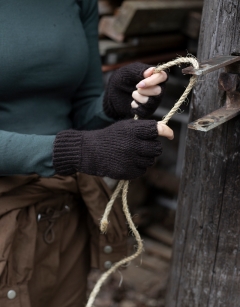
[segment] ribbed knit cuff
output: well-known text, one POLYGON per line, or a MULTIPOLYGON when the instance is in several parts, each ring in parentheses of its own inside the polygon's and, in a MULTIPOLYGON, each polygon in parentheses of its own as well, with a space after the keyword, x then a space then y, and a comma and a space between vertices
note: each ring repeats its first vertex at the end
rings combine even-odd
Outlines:
POLYGON ((81 131, 73 130, 65 130, 58 133, 54 142, 53 159, 53 165, 55 169, 57 174, 62 175, 71 175, 77 172, 79 166, 79 162, 81 158, 82 135, 81 131))

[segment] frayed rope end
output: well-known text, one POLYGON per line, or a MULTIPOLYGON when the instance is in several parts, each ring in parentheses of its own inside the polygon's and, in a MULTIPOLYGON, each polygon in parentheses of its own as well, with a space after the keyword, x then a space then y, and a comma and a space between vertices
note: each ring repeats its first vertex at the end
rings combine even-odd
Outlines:
POLYGON ((106 220, 102 220, 100 225, 100 229, 103 234, 105 234, 107 231, 108 226, 109 222, 106 220))

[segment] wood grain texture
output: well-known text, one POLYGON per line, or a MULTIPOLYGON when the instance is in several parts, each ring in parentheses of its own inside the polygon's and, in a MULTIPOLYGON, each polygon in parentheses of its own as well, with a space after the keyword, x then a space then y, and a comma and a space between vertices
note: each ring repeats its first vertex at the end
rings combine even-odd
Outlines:
POLYGON ((183 26, 184 23, 190 10, 201 9, 202 7, 202 1, 197 1, 191 2, 187 1, 152 1, 128 1, 124 2, 119 9, 117 14, 115 17, 115 21, 113 25, 114 29, 116 32, 125 36, 131 36, 141 34, 157 33, 161 32, 170 31, 176 31, 183 26))
MULTIPOLYGON (((236 307, 240 305, 240 159, 240 117, 236 118, 207 133, 189 130, 187 135, 185 160, 181 183, 178 207, 175 228, 175 235, 172 266, 168 291, 166 301, 166 307, 236 307)), ((240 2, 236 0, 205 0, 200 35, 198 57, 200 61, 205 60, 217 55, 229 55, 233 52, 240 52, 240 2)), ((223 102, 223 93, 218 90, 217 81, 221 70, 200 78, 194 91, 191 106, 191 120, 195 120, 204 115, 220 107, 223 102)))

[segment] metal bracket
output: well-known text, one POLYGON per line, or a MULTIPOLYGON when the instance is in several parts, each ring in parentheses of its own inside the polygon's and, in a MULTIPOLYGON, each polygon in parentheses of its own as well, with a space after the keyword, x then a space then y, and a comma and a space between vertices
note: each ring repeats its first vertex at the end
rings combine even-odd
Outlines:
POLYGON ((195 69, 192 67, 188 67, 182 70, 183 74, 203 75, 221 68, 224 67, 226 72, 220 74, 219 78, 218 83, 220 89, 226 92, 226 100, 225 105, 221 108, 189 124, 188 128, 206 132, 220 125, 236 116, 240 114, 240 56, 218 56, 202 63, 200 65, 199 69, 195 69))

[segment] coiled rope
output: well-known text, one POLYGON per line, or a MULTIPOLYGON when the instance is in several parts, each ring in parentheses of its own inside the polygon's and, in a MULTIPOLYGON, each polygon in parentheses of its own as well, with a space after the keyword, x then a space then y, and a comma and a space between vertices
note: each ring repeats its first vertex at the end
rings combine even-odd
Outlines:
MULTIPOLYGON (((101 287, 107 278, 121 266, 131 261, 136 258, 142 253, 143 249, 143 242, 140 235, 135 226, 132 220, 129 210, 127 202, 127 196, 129 184, 129 180, 120 180, 110 200, 107 205, 103 216, 100 223, 100 229, 102 233, 106 233, 108 225, 108 218, 112 208, 113 204, 122 189, 122 195, 123 211, 129 226, 137 242, 137 248, 136 252, 132 255, 123 259, 115 264, 107 271, 102 275, 96 284, 89 297, 86 307, 92 307, 95 299, 100 290, 101 287)), ((189 84, 180 98, 169 112, 163 119, 160 123, 167 124, 171 117, 175 114, 182 104, 186 99, 189 93, 194 86, 197 80, 197 76, 193 75, 190 79, 189 84)), ((190 63, 195 69, 199 69, 199 64, 196 58, 190 56, 185 57, 180 57, 165 64, 157 66, 154 71, 154 73, 158 73, 171 67, 176 65, 180 65, 184 63, 190 63)), ((134 119, 139 119, 136 115, 134 119)))

